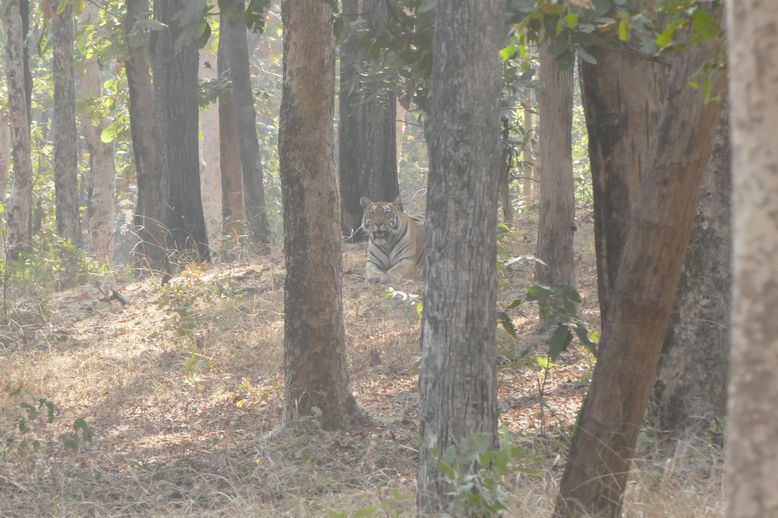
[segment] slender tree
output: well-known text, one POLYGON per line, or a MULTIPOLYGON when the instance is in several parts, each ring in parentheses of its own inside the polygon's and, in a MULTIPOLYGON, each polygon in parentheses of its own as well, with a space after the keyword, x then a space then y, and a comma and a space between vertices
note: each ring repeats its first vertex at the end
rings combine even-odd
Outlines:
POLYGON ((346 361, 342 300, 341 259, 337 183, 332 154, 334 142, 333 118, 334 114, 335 44, 331 5, 323 0, 285 0, 282 5, 284 29, 284 64, 282 103, 280 117, 279 150, 284 212, 284 237, 286 270, 284 307, 285 311, 284 361, 285 381, 284 422, 298 415, 311 415, 315 406, 321 411, 321 423, 326 428, 342 428, 360 414, 350 390, 346 361))
POLYGON ((11 164, 11 135, 9 122, 5 110, 0 110, 0 199, 5 200, 6 196, 6 191, 9 179, 11 164))
POLYGON ((505 1, 483 0, 476 5, 469 0, 454 0, 436 5, 429 136, 430 169, 427 194, 427 260, 422 333, 422 355, 420 375, 420 413, 422 446, 419 459, 417 504, 419 516, 446 512, 451 493, 438 469, 439 458, 433 451, 442 452, 450 445, 483 433, 495 446, 497 442, 496 352, 495 341, 497 179, 500 154, 499 100, 501 85, 501 65, 498 53, 503 37, 505 1))
POLYGON ((256 128, 256 117, 251 86, 247 36, 247 31, 244 21, 244 0, 230 0, 226 3, 234 6, 237 15, 223 17, 225 23, 222 27, 222 37, 226 40, 229 59, 229 68, 236 119, 238 139, 242 169, 243 204, 244 212, 253 241, 265 247, 270 241, 270 232, 265 203, 264 190, 264 179, 256 128))
POLYGON ((778 158, 774 141, 778 133, 778 70, 773 66, 778 60, 778 42, 775 29, 778 25, 778 3, 753 0, 734 0, 727 3, 727 21, 729 41, 733 162, 733 245, 732 364, 729 401, 725 495, 727 517, 750 518, 778 516, 778 503, 774 482, 778 473, 778 421, 774 406, 778 398, 778 364, 775 308, 778 303, 778 268, 774 251, 778 246, 778 175, 778 158))
MULTIPOLYGON (((359 64, 361 57, 360 40, 358 34, 351 34, 341 46, 339 106, 340 111, 339 128, 339 166, 342 224, 344 233, 358 239, 366 238, 359 232, 363 211, 359 201, 361 196, 368 196, 371 200, 393 201, 400 195, 397 171, 396 120, 396 96, 387 86, 388 78, 381 74, 372 74, 367 77, 360 73, 359 64)), ((389 14, 385 0, 344 0, 342 9, 349 22, 363 17, 373 32, 379 34, 386 32, 389 14)))
POLYGON ((525 134, 525 141, 523 147, 523 161, 525 165, 523 169, 522 190, 522 195, 525 208, 530 207, 534 199, 533 194, 534 189, 533 182, 535 174, 535 169, 534 165, 535 159, 534 143, 535 137, 535 130, 533 118, 533 107, 530 93, 522 108, 523 114, 523 123, 525 134))
POLYGON ((30 228, 31 220, 33 175, 32 170, 29 108, 26 93, 24 50, 24 33, 22 17, 20 13, 25 3, 12 0, 4 0, 2 6, 2 15, 7 39, 5 64, 7 83, 9 118, 12 149, 13 177, 13 188, 9 202, 7 225, 9 252, 13 258, 19 251, 31 250, 31 235, 30 228))
MULTIPOLYGON (((555 516, 579 516, 587 513, 606 516, 619 516, 630 465, 653 383, 666 328, 680 278, 685 248, 691 231, 700 183, 711 149, 720 107, 718 102, 705 103, 700 92, 687 87, 688 77, 721 49, 721 41, 697 44, 674 57, 669 76, 669 86, 658 125, 651 137, 650 160, 640 184, 641 201, 632 211, 629 232, 603 327, 599 356, 590 390, 583 407, 562 481, 555 511, 555 516)), ((720 93, 723 81, 719 75, 714 82, 714 94, 720 93)))
MULTIPOLYGON (((220 129, 218 99, 206 106, 201 106, 199 116, 201 139, 200 145, 201 193, 203 209, 208 241, 211 246, 211 253, 215 254, 221 231, 222 213, 222 191, 220 165, 220 129)), ((199 72, 198 77, 202 80, 214 80, 218 78, 217 55, 207 46, 200 50, 199 72)))
POLYGON ((544 263, 537 263, 536 275, 539 281, 548 284, 575 285, 574 254, 573 250, 575 226, 575 207, 571 133, 572 118, 573 71, 571 65, 566 65, 551 55, 549 49, 554 40, 549 40, 540 45, 540 95, 539 106, 540 116, 538 136, 540 160, 540 214, 538 228, 537 257, 544 263))
POLYGON ((186 41, 182 36, 182 28, 176 17, 184 7, 184 0, 154 0, 154 17, 168 27, 152 33, 152 47, 154 51, 153 70, 156 116, 156 135, 160 144, 158 151, 162 183, 162 197, 165 208, 163 215, 170 245, 177 250, 192 252, 205 261, 209 258, 209 253, 201 197, 198 131, 199 127, 199 116, 198 50, 195 41, 186 41))

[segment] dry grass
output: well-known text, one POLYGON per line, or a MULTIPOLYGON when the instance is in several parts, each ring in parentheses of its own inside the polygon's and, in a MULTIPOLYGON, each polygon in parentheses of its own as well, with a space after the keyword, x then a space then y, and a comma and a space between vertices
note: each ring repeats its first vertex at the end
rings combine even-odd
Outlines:
MULTIPOLYGON (((62 412, 50 426, 39 422, 32 433, 42 443, 41 450, 0 460, 0 516, 320 516, 374 507, 378 516, 414 516, 417 409, 415 365, 419 358, 418 323, 414 308, 385 299, 384 288, 366 285, 363 274, 364 246, 344 246, 344 309, 353 388, 359 403, 378 420, 372 426, 335 433, 322 432, 310 421, 298 423, 294 432, 268 442, 262 436, 280 423, 282 394, 283 274, 281 255, 248 264, 193 268, 163 291, 156 280, 120 286, 130 305, 99 301, 97 289, 86 287, 65 292, 48 302, 49 311, 33 305, 22 325, 2 331, 13 338, 0 347, 0 430, 11 430, 20 414, 19 402, 43 395, 55 402, 62 412), (62 439, 78 416, 90 423, 96 437, 77 454, 64 450, 62 439), (11 396, 7 388, 23 387, 19 395, 11 396)), ((586 388, 592 361, 580 350, 564 356, 546 384, 542 420, 539 393, 541 370, 532 366, 502 366, 500 373, 500 418, 531 457, 538 475, 516 475, 508 481, 511 516, 547 516, 552 508, 570 430, 586 388)), ((640 460, 627 497, 627 517, 721 516, 721 456, 715 449, 682 443, 672 454, 640 460)), ((597 324, 595 275, 590 222, 580 221, 577 278, 586 301, 581 309, 586 319, 597 324)), ((523 218, 509 247, 517 255, 533 252, 536 229, 533 218, 523 218)), ((502 298, 510 301, 529 281, 517 273, 509 278, 502 298)), ((514 322, 524 340, 536 327, 534 312, 528 311, 514 322)), ((395 287, 411 293, 422 293, 418 282, 395 287)), ((510 347, 511 339, 501 334, 500 347, 510 347)))

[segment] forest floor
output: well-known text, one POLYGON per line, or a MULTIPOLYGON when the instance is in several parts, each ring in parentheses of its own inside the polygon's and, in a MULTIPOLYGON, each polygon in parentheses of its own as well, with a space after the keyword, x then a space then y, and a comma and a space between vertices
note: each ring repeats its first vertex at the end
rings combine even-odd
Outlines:
MULTIPOLYGON (((413 516, 417 449, 419 321, 414 303, 386 297, 386 286, 369 286, 364 279, 365 244, 344 246, 344 314, 352 387, 359 404, 376 418, 372 425, 339 432, 323 432, 310 421, 299 422, 293 432, 268 441, 264 436, 280 424, 283 398, 283 259, 279 252, 249 263, 189 267, 163 288, 158 278, 139 282, 115 281, 126 302, 100 300, 105 296, 94 284, 61 292, 48 299, 19 301, 0 337, 0 434, 18 439, 0 462, 0 516, 253 516, 413 516), (38 407, 39 397, 54 403, 59 411, 50 424, 42 414, 30 420, 29 408, 38 407), (91 442, 72 426, 81 417, 92 432, 91 442), (38 449, 20 452, 16 446, 21 440, 38 441, 38 449), (29 430, 19 428, 20 417, 29 430)), ((499 402, 504 436, 527 453, 519 468, 503 480, 511 516, 549 516, 575 419, 592 372, 593 358, 579 346, 562 355, 543 382, 544 369, 532 361, 506 361, 531 342, 538 325, 536 308, 510 311, 519 336, 516 340, 499 328, 499 402)), ((681 442, 659 454, 649 434, 641 435, 640 458, 626 498, 626 517, 722 516, 721 454, 715 447, 681 442)), ((576 249, 578 287, 584 299, 578 313, 595 328, 599 325, 591 214, 579 216, 576 249)), ((515 230, 502 244, 514 256, 534 252, 537 216, 519 216, 515 230)), ((504 274, 500 297, 503 305, 520 295, 532 281, 529 267, 504 274)), ((422 295, 422 285, 411 281, 392 286, 405 293, 422 295)))

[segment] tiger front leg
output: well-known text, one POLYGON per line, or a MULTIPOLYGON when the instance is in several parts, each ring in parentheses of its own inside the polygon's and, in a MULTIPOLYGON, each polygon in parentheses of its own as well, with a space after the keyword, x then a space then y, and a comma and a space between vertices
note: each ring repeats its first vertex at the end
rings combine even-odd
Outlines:
POLYGON ((388 277, 386 273, 382 272, 377 266, 370 262, 367 262, 366 267, 366 278, 368 282, 372 282, 379 283, 388 281, 388 277))
POLYGON ((389 277, 410 278, 414 277, 418 270, 415 260, 411 259, 407 259, 399 261, 400 262, 388 270, 387 274, 389 277))

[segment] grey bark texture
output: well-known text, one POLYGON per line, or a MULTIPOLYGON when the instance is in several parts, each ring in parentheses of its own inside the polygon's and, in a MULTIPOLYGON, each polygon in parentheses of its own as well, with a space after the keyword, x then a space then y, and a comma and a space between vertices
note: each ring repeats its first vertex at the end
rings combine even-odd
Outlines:
POLYGON ((337 184, 333 159, 334 133, 335 40, 332 19, 333 9, 322 0, 285 0, 282 5, 284 32, 284 64, 282 102, 280 116, 279 149, 284 214, 285 282, 284 366, 285 380, 284 422, 299 416, 312 415, 314 406, 321 411, 321 424, 329 429, 347 426, 359 414, 350 389, 346 357, 342 301, 342 273, 337 184))
POLYGON ((778 493, 775 489, 778 478, 778 419, 775 414, 778 397, 778 321, 775 314, 778 303, 778 195, 778 149, 775 144, 778 133, 778 33, 778 3, 760 0, 734 0, 727 3, 729 50, 733 160, 733 279, 731 379, 729 389, 729 403, 725 491, 726 517, 749 518, 778 516, 778 493))
MULTIPOLYGON (((244 218, 243 203, 242 168, 238 140, 235 103, 232 91, 220 94, 219 101, 220 164, 222 191, 222 215, 225 231, 229 232, 235 224, 244 218)), ((225 78, 229 71, 228 42, 220 38, 217 59, 218 77, 225 78)), ((222 26, 226 23, 222 14, 220 18, 222 26)))
POLYGON ((546 264, 537 263, 536 276, 539 282, 550 285, 561 284, 575 287, 574 243, 575 223, 575 207, 571 133, 572 125, 573 66, 564 66, 548 51, 553 42, 548 41, 541 44, 539 53, 540 59, 539 129, 538 138, 540 161, 540 209, 536 256, 546 264))
POLYGON ((127 0, 124 27, 128 48, 128 58, 124 65, 128 83, 130 122, 134 156, 137 174, 138 196, 134 218, 134 223, 139 240, 136 250, 137 263, 142 268, 154 271, 169 271, 170 267, 166 248, 166 232, 163 225, 162 184, 159 143, 156 138, 154 118, 154 96, 149 63, 149 36, 136 26, 137 21, 148 19, 151 13, 149 0, 127 0))
POLYGON ((0 199, 5 200, 7 187, 11 168, 11 135, 9 121, 7 116, 4 110, 0 110, 0 199))
MULTIPOLYGON (((200 167, 201 197, 208 241, 212 255, 218 255, 222 228, 222 191, 220 165, 220 129, 218 99, 200 109, 199 118, 201 138, 200 143, 200 167)), ((198 76, 200 80, 216 80, 218 75, 217 55, 206 46, 199 52, 199 71, 198 76)))
POLYGON ((8 251, 13 259, 19 251, 29 251, 31 247, 31 221, 33 176, 31 156, 31 143, 28 106, 26 91, 24 55, 24 36, 22 18, 20 14, 20 5, 24 3, 13 0, 5 0, 2 4, 2 13, 7 41, 6 46, 6 61, 5 65, 7 82, 9 119, 12 149, 13 177, 13 187, 9 202, 7 223, 8 235, 8 251))
POLYGON ((533 192, 537 189, 533 184, 533 180, 535 176, 535 160, 534 141, 536 133, 533 118, 533 104, 530 96, 523 106, 523 123, 526 141, 523 147, 523 161, 525 165, 522 170, 522 196, 525 209, 530 207, 534 199, 533 192))
POLYGON ((497 186, 500 154, 500 128, 499 103, 501 84, 501 66, 498 52, 503 39, 505 2, 501 0, 486 0, 476 3, 466 0, 454 0, 438 4, 436 13, 429 132, 430 171, 428 181, 426 223, 426 277, 422 331, 422 356, 419 381, 421 434, 417 483, 417 506, 419 517, 447 511, 451 501, 450 489, 438 470, 439 458, 429 448, 445 450, 448 446, 482 433, 497 445, 496 348, 495 343, 497 186))
MULTIPOLYGON (((246 26, 242 16, 234 19, 227 17, 223 18, 225 23, 222 27, 222 37, 226 38, 231 82, 240 155, 242 167, 242 184, 244 213, 253 243, 265 250, 270 240, 270 232, 266 209, 264 191, 264 179, 256 127, 256 112, 254 107, 251 83, 246 26)), ((239 6, 242 13, 243 0, 238 0, 239 6)))
MULTIPOLYGON (((367 237, 359 230, 363 213, 359 200, 361 196, 366 196, 372 200, 393 202, 399 195, 399 187, 397 170, 396 119, 396 96, 390 89, 390 78, 382 74, 374 74, 367 78, 360 74, 359 65, 361 54, 358 37, 352 34, 341 46, 340 58, 339 119, 339 147, 338 151, 342 228, 345 235, 360 239, 367 237)), ((386 30, 389 15, 385 0, 344 0, 342 10, 350 23, 360 17, 365 18, 372 31, 379 34, 386 30)))
POLYGON ((725 102, 722 107, 713 149, 699 193, 699 203, 689 244, 687 248, 683 271, 660 359, 650 410, 655 426, 673 436, 684 437, 693 434, 703 437, 710 431, 712 422, 726 416, 726 397, 730 350, 729 327, 731 303, 731 250, 732 244, 730 203, 732 190, 730 149, 729 108, 725 102))
MULTIPOLYGON (((75 108, 74 28, 73 4, 68 1, 65 8, 58 14, 52 16, 53 32, 53 71, 54 93, 54 115, 53 119, 54 147, 56 225, 58 235, 80 247, 81 242, 80 209, 78 181, 78 147, 75 108)), ((59 11, 58 7, 53 6, 55 11, 59 11)))
POLYGON ((198 145, 199 115, 198 50, 195 42, 175 43, 182 31, 176 17, 184 5, 184 0, 154 0, 154 17, 169 27, 152 33, 152 47, 154 51, 153 70, 157 137, 160 144, 158 151, 161 166, 163 210, 163 222, 167 230, 169 246, 180 252, 193 255, 201 260, 209 260, 209 252, 201 199, 199 154, 198 145))
MULTIPOLYGON (((640 190, 641 199, 631 211, 630 230, 623 252, 604 325, 592 385, 584 403, 561 484, 554 516, 620 516, 623 494, 626 487, 630 465, 652 387, 668 321, 680 278, 685 248, 691 232, 699 187, 712 146, 720 107, 718 102, 704 103, 701 93, 688 87, 688 78, 707 60, 717 55, 721 48, 721 41, 698 43, 674 57, 669 76, 669 85, 658 124, 651 139, 649 162, 641 179, 640 190)), ((721 93, 724 80, 720 75, 715 77, 713 94, 721 93)))

